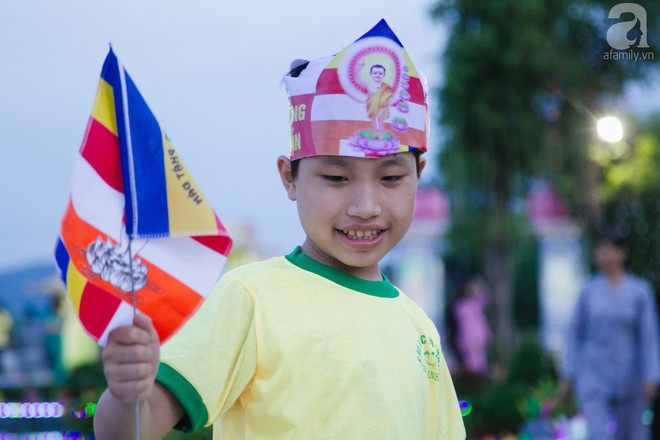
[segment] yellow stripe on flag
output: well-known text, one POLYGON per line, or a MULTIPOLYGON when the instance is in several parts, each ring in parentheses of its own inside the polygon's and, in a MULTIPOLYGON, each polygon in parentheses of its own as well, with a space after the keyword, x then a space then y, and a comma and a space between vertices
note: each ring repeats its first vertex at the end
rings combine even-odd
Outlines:
POLYGON ((70 261, 67 270, 66 279, 67 293, 74 308, 77 315, 79 314, 81 299, 84 289, 88 281, 75 267, 72 261, 70 261))
POLYGON ((115 105, 113 91, 113 87, 103 79, 100 79, 92 111, 92 117, 104 126, 116 136, 118 135, 115 109, 115 105))
POLYGON ((192 232, 196 235, 217 234, 218 230, 214 212, 212 207, 202 194, 198 186, 178 155, 172 144, 163 132, 163 151, 166 180, 169 222, 171 236, 188 235, 192 232))

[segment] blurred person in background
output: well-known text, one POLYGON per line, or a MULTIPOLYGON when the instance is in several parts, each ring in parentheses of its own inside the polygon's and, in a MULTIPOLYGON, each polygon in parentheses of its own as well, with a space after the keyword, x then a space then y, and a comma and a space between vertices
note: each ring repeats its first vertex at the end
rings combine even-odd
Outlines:
POLYGON ((562 398, 567 401, 574 390, 577 404, 587 419, 588 436, 589 440, 603 440, 614 438, 621 440, 648 440, 650 436, 649 426, 643 422, 643 414, 656 397, 660 375, 660 352, 657 310, 654 297, 649 283, 627 271, 625 264, 628 256, 628 246, 622 238, 611 235, 600 237, 596 242, 594 256, 598 272, 588 279, 581 290, 567 335, 567 353, 561 373, 562 377, 560 392, 562 398), (616 415, 616 423, 611 423, 610 414, 616 415))
POLYGON ((53 377, 54 383, 58 385, 64 381, 66 374, 63 363, 62 356, 62 339, 61 335, 63 323, 63 317, 61 311, 61 299, 58 295, 51 298, 50 306, 44 319, 46 332, 44 338, 44 346, 49 368, 53 377))
POLYGON ((12 344, 15 344, 17 351, 21 373, 26 384, 34 385, 34 381, 42 384, 49 376, 47 360, 44 345, 45 329, 42 321, 43 318, 37 304, 33 302, 27 302, 24 307, 22 316, 17 321, 12 337, 12 344))
POLYGON ((11 315, 8 310, 1 306, 0 307, 0 373, 4 372, 4 351, 8 348, 10 340, 10 333, 13 326, 13 319, 11 315))
POLYGON ((455 325, 454 346, 460 361, 461 369, 465 372, 471 374, 488 374, 488 345, 492 338, 492 333, 485 315, 485 310, 490 298, 488 287, 482 278, 478 276, 473 276, 465 283, 460 295, 453 303, 451 307, 452 318, 455 325))

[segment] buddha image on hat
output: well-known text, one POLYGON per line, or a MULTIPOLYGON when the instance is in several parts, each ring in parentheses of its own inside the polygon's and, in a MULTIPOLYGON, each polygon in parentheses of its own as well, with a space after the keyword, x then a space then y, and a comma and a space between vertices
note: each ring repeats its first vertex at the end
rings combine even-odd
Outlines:
POLYGON ((284 79, 290 102, 291 143, 290 159, 294 160, 311 156, 329 155, 334 156, 377 157, 409 151, 426 152, 429 128, 426 79, 414 66, 400 41, 385 21, 381 20, 377 25, 335 56, 309 61, 296 59, 291 65, 291 73, 284 79))

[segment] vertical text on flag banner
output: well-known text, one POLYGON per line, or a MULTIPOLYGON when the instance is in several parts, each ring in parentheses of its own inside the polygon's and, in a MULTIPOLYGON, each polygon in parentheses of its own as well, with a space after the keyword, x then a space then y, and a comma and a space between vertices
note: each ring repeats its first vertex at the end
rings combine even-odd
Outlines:
MULTIPOLYGON (((187 175, 185 167, 179 158, 176 152, 173 148, 168 148, 168 153, 170 161, 171 169, 179 181, 186 178, 187 175)), ((200 194, 196 189, 193 183, 189 180, 184 180, 181 186, 187 193, 187 198, 192 199, 195 204, 200 205, 203 201, 200 194)))

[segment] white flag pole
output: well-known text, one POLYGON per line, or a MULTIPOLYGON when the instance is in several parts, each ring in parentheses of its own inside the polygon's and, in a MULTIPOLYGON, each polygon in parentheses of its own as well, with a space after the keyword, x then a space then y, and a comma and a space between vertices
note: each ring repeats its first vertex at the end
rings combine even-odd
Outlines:
MULTIPOLYGON (((136 195, 135 186, 134 162, 132 151, 132 140, 130 128, 128 101, 125 73, 125 69, 117 57, 121 88, 122 100, 122 109, 124 117, 124 126, 126 138, 128 166, 130 187, 129 191, 136 195)), ((133 274, 132 235, 128 234, 129 275, 131 280, 133 315, 134 319, 137 313, 136 301, 135 282, 133 274)), ((136 440, 140 440, 139 398, 136 395, 135 406, 135 422, 136 440)), ((133 212, 133 226, 132 231, 134 235, 137 228, 137 202, 136 197, 131 197, 133 212)))

